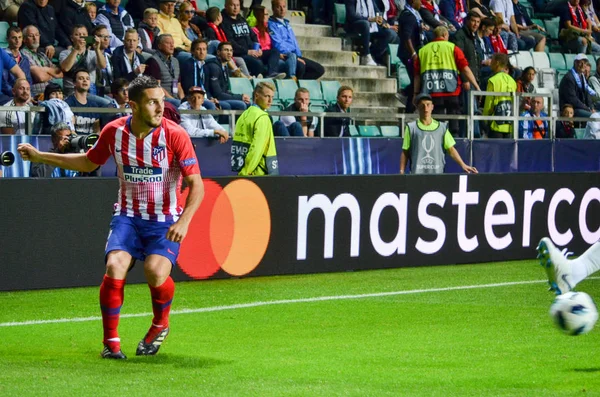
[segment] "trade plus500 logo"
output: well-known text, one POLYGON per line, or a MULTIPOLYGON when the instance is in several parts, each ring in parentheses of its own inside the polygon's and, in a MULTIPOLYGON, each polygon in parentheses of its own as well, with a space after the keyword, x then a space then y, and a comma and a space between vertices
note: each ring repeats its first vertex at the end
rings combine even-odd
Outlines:
MULTIPOLYGON (((250 273, 261 261, 266 251, 269 242, 271 229, 271 218, 268 203, 264 194, 256 184, 246 179, 235 180, 223 187, 209 179, 203 179, 205 194, 201 205, 190 224, 188 233, 180 248, 178 263, 182 271, 192 278, 199 279, 209 278, 221 268, 232 276, 241 276, 250 273)), ((188 192, 187 188, 181 195, 181 202, 185 203, 188 192)))

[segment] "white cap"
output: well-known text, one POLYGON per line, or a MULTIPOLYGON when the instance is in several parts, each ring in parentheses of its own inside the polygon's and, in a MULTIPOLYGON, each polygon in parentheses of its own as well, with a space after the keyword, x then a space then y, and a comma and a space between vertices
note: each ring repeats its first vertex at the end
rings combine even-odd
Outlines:
POLYGON ((586 55, 582 53, 578 54, 575 58, 575 61, 587 60, 588 59, 586 55))

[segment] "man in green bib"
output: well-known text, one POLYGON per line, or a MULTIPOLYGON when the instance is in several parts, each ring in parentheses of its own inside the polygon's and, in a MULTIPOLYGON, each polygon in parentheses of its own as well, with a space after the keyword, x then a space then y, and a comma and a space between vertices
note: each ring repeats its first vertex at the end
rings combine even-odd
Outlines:
POLYGON ((468 173, 478 173, 477 169, 464 163, 460 155, 454 147, 456 142, 448 129, 447 123, 441 122, 431 118, 434 107, 432 97, 428 94, 420 94, 414 99, 420 116, 417 121, 408 123, 405 130, 404 139, 400 163, 400 174, 404 174, 409 158, 411 162, 411 174, 440 174, 444 172, 445 160, 446 151, 454 161, 458 163, 463 170, 468 173))
POLYGON ((254 176, 265 175, 278 175, 279 171, 276 148, 271 120, 267 112, 272 102, 275 90, 274 84, 268 82, 260 82, 255 87, 253 94, 254 105, 250 106, 239 118, 236 123, 236 127, 231 150, 231 161, 232 171, 237 172, 239 176, 250 175, 254 176))

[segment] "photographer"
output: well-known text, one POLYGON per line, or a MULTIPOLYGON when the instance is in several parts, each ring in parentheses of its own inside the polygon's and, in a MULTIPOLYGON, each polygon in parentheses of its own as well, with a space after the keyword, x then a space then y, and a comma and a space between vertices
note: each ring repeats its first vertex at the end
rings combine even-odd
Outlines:
MULTIPOLYGON (((48 152, 57 153, 78 152, 81 145, 83 144, 75 132, 74 133, 66 123, 61 122, 54 125, 51 130, 51 135, 52 147, 48 152)), ((92 176, 100 176, 99 168, 90 173, 85 173, 59 168, 48 164, 31 162, 30 177, 49 178, 71 177, 92 176)))
POLYGON ((59 65, 64 73, 63 84, 65 96, 70 96, 74 90, 74 72, 80 69, 88 70, 90 75, 90 81, 94 83, 90 87, 90 94, 96 94, 96 69, 102 70, 107 67, 106 60, 100 45, 100 38, 97 36, 88 36, 88 32, 86 27, 82 25, 75 25, 72 32, 71 39, 73 46, 59 54, 59 65))

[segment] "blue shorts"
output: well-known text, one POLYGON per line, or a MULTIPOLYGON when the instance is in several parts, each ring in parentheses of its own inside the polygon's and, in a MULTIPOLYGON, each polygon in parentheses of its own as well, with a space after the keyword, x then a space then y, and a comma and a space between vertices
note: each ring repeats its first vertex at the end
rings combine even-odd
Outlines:
POLYGON ((133 258, 144 261, 148 255, 155 254, 163 256, 170 260, 174 266, 179 252, 180 244, 169 240, 166 237, 168 230, 173 223, 172 221, 162 222, 152 221, 134 217, 129 217, 121 215, 114 215, 110 224, 110 229, 105 250, 105 258, 110 251, 121 250, 128 252, 133 258))

